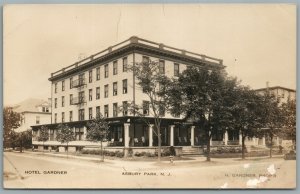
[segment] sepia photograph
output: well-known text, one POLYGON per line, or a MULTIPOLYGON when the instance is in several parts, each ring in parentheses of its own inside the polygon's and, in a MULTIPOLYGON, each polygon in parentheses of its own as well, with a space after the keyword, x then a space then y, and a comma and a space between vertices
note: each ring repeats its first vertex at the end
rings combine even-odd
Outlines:
POLYGON ((4 189, 291 189, 296 189, 296 4, 280 4, 6 4, 3 8, 3 170, 2 178, 4 189))

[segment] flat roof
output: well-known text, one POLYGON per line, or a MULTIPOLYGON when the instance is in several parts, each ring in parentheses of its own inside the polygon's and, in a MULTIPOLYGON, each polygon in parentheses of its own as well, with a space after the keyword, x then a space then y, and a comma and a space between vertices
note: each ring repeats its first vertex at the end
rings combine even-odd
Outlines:
POLYGON ((55 72, 51 73, 51 78, 50 76, 49 81, 54 81, 77 72, 83 71, 100 63, 100 62, 105 63, 110 59, 116 56, 128 53, 135 52, 139 52, 147 54, 151 54, 159 56, 164 56, 171 59, 178 60, 185 62, 186 64, 207 65, 218 68, 224 68, 223 60, 192 52, 172 47, 159 43, 158 43, 133 36, 128 39, 113 46, 111 46, 106 49, 102 51, 92 55, 82 60, 78 61, 71 65, 63 68, 55 72))

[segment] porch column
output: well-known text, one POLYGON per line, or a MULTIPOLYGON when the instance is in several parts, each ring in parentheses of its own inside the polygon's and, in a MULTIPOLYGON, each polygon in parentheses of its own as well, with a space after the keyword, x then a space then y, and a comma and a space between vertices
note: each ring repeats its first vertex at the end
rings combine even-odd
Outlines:
POLYGON ((50 128, 48 131, 48 139, 50 142, 50 128))
POLYGON ((86 126, 84 126, 83 131, 84 129, 83 140, 86 140, 87 130, 86 126))
POLYGON ((75 136, 75 142, 77 140, 76 135, 76 129, 77 128, 73 127, 73 132, 75 136))
POLYGON ((170 146, 174 146, 174 129, 175 125, 170 125, 170 146))
POLYGON ((195 137, 194 136, 194 132, 195 126, 191 126, 191 146, 194 146, 194 141, 195 137))
POLYGON ((224 138, 224 144, 227 145, 228 145, 228 131, 225 131, 224 138))
POLYGON ((126 147, 129 147, 129 128, 130 124, 128 123, 124 123, 124 144, 125 142, 124 146, 126 147))
POLYGON ((149 147, 152 147, 153 145, 153 126, 155 125, 151 124, 149 126, 149 147))
POLYGON ((258 138, 254 137, 252 138, 253 142, 253 145, 257 145, 256 141, 258 141, 256 139, 258 138))
POLYGON ((262 141, 262 145, 265 146, 266 145, 265 142, 265 136, 263 136, 262 141))
POLYGON ((240 130, 239 133, 239 145, 242 145, 242 134, 240 130))
POLYGON ((276 137, 276 145, 279 146, 279 137, 276 137))

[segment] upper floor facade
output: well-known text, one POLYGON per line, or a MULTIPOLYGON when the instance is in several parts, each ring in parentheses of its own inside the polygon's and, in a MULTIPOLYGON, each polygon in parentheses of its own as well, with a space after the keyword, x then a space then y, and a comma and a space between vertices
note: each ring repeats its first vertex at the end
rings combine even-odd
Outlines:
MULTIPOLYGON (((151 117, 151 111, 149 105, 149 99, 139 86, 133 72, 128 70, 128 67, 144 61, 156 61, 159 65, 159 71, 169 77, 177 77, 185 70, 188 65, 210 66, 212 68, 223 68, 222 60, 170 47, 135 37, 131 38, 74 64, 59 71, 52 73, 49 79, 52 83, 51 89, 52 101, 52 123, 70 122, 84 120, 88 120, 100 113, 109 118, 116 117, 132 116, 127 110, 119 111, 120 106, 126 107, 126 104, 133 102, 143 106, 143 115, 151 117)), ((180 119, 180 116, 173 116, 166 112, 161 117, 170 118, 176 118, 180 119)))
POLYGON ((269 92, 277 98, 280 104, 282 103, 286 103, 289 100, 296 100, 296 90, 279 86, 275 86, 271 87, 268 87, 255 90, 260 94, 263 95, 267 92, 269 92))

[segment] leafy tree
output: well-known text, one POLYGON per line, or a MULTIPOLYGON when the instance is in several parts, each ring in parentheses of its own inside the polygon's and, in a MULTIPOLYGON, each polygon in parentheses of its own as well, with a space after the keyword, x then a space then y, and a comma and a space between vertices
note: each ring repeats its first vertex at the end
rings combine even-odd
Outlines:
POLYGON ((68 125, 64 124, 59 124, 58 126, 57 137, 56 135, 56 140, 62 143, 66 143, 67 147, 66 146, 67 150, 67 158, 68 156, 68 144, 70 141, 74 141, 75 140, 75 136, 74 132, 68 125))
MULTIPOLYGON (((44 142, 48 141, 49 139, 49 130, 46 126, 42 126, 40 130, 39 136, 38 137, 38 141, 42 141, 43 143, 43 148, 44 148, 44 142)), ((43 153, 44 153, 44 149, 43 149, 43 153)))
POLYGON ((99 142, 100 140, 100 146, 102 157, 102 162, 104 162, 104 154, 103 149, 102 142, 107 140, 107 137, 109 133, 109 127, 108 122, 107 122, 105 117, 100 113, 101 114, 97 114, 96 118, 94 118, 90 121, 88 122, 88 126, 86 138, 89 141, 99 142))
POLYGON ((263 114, 262 120, 264 127, 261 131, 269 137, 270 141, 270 157, 272 157, 273 141, 274 136, 279 136, 282 132, 283 120, 284 122, 283 112, 279 105, 279 100, 272 94, 267 90, 263 96, 262 97, 263 102, 262 106, 258 107, 262 110, 262 116, 263 114))
POLYGON ((210 142, 213 133, 221 130, 223 133, 232 123, 227 119, 231 116, 229 111, 232 105, 232 97, 234 89, 237 84, 237 80, 232 78, 227 77, 224 70, 220 69, 206 67, 190 66, 180 75, 178 80, 173 80, 173 84, 166 90, 167 98, 165 98, 170 107, 171 113, 184 115, 185 119, 190 119, 194 120, 194 123, 204 130, 206 135, 207 153, 207 161, 210 161, 210 142))
POLYGON ((296 143, 296 100, 291 100, 289 98, 287 102, 282 104, 281 107, 282 108, 284 121, 283 122, 283 128, 285 136, 286 136, 294 141, 295 145, 296 143))
POLYGON ((161 126, 162 116, 167 109, 168 111, 168 105, 165 100, 165 92, 167 87, 171 84, 171 80, 167 78, 164 74, 163 70, 159 66, 159 62, 150 60, 148 61, 144 61, 140 63, 137 63, 132 66, 128 68, 135 76, 138 85, 145 95, 147 96, 149 104, 136 104, 136 102, 129 102, 126 108, 132 115, 140 117, 149 127, 151 124, 147 118, 148 115, 154 118, 154 128, 153 133, 157 136, 158 140, 158 161, 162 160, 161 159, 161 126), (145 109, 148 109, 149 106, 149 112, 144 112, 145 109))
POLYGON ((245 141, 246 137, 254 137, 257 133, 257 129, 261 129, 263 126, 263 113, 262 108, 264 103, 260 95, 253 90, 252 91, 249 87, 241 86, 237 88, 234 96, 235 105, 231 111, 232 121, 233 130, 238 130, 242 137, 242 159, 245 159, 245 150, 246 152, 245 141))
POLYGON ((21 117, 20 113, 14 112, 12 108, 13 107, 5 107, 3 110, 3 131, 4 147, 8 147, 11 146, 11 145, 14 140, 14 133, 13 129, 18 129, 16 128, 20 127, 21 117))
POLYGON ((23 152, 23 148, 28 148, 32 146, 32 131, 33 130, 29 129, 28 130, 18 133, 17 134, 18 143, 17 143, 20 148, 20 152, 23 152))

